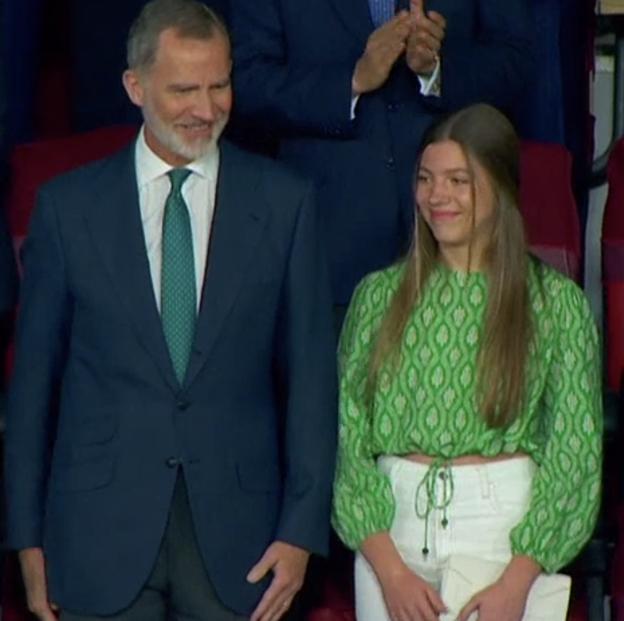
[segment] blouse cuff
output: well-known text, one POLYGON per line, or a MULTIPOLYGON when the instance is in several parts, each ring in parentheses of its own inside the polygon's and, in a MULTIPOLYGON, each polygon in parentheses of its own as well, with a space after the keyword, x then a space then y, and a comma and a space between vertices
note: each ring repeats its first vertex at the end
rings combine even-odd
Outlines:
POLYGON ((355 551, 361 548, 362 543, 369 537, 380 532, 386 532, 390 530, 392 523, 394 510, 387 515, 379 516, 379 519, 370 519, 360 522, 356 510, 350 517, 334 515, 332 522, 335 530, 342 542, 350 549, 355 551))
POLYGON ((536 538, 535 533, 531 533, 527 530, 517 528, 512 531, 510 536, 512 552, 515 555, 522 555, 530 557, 541 566, 543 571, 548 574, 555 573, 566 564, 566 560, 560 557, 557 553, 559 547, 553 532, 539 534, 539 541, 535 541, 536 538))

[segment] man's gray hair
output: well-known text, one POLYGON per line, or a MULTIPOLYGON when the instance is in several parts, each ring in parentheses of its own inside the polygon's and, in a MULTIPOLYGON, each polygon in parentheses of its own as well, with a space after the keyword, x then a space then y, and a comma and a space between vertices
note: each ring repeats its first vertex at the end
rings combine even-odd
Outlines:
POLYGON ((171 28, 175 29, 180 37, 202 40, 208 40, 219 34, 229 39, 227 29, 223 20, 215 11, 197 0, 151 0, 144 7, 130 28, 127 45, 127 61, 129 69, 138 70, 147 70, 154 63, 158 47, 159 37, 162 32, 171 28))

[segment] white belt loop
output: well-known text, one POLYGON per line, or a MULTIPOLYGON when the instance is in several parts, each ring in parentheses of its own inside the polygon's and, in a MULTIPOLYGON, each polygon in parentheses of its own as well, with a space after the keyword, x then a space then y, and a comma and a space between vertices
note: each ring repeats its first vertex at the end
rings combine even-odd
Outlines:
POLYGON ((491 485, 490 478, 488 472, 487 465, 477 465, 476 467, 479 478, 480 485, 481 489, 481 495, 482 499, 487 499, 490 497, 491 489, 491 485))

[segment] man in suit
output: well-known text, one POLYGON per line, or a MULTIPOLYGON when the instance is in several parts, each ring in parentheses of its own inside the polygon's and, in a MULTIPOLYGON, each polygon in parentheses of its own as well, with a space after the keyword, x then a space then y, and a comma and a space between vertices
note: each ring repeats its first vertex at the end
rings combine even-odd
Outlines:
POLYGON ((322 223, 327 234, 334 301, 339 306, 348 303, 354 285, 364 274, 396 260, 411 237, 413 201, 411 186, 414 163, 424 129, 440 115, 481 100, 509 110, 522 92, 531 74, 531 32, 524 0, 396 0, 300 0, 284 1, 231 0, 230 16, 233 32, 238 117, 279 138, 279 158, 311 176, 317 184, 322 223))
POLYGON ((239 620, 270 621, 285 615, 302 583, 309 554, 326 552, 335 442, 335 376, 329 288, 309 185, 271 162, 218 141, 231 107, 229 38, 222 22, 197 0, 155 0, 146 5, 130 32, 124 85, 131 100, 143 110, 144 125, 134 145, 115 156, 64 175, 42 188, 24 251, 24 279, 7 438, 9 545, 18 549, 30 607, 40 621, 53 621, 53 607, 60 607, 62 621, 239 620))

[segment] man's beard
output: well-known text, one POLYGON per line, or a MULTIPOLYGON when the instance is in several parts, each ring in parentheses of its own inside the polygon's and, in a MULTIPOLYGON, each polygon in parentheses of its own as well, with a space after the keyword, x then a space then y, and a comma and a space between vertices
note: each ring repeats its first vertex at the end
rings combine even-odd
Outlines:
POLYGON ((206 155, 210 152, 216 149, 218 140, 228 120, 227 114, 213 124, 212 129, 212 135, 207 139, 200 139, 191 143, 185 141, 170 127, 163 122, 157 114, 153 114, 146 105, 143 108, 143 116, 146 125, 162 145, 175 154, 189 161, 194 161, 206 155))

